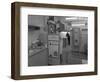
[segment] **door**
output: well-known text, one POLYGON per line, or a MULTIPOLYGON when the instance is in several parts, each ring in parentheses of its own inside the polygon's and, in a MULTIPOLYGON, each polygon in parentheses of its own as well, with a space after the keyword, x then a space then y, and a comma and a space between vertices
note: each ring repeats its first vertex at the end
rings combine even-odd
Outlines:
POLYGON ((49 59, 49 63, 48 61, 49 65, 56 65, 60 64, 60 60, 59 47, 59 35, 53 34, 50 35, 49 33, 48 38, 48 47, 49 59))
POLYGON ((81 64, 82 62, 82 58, 81 60, 82 56, 80 52, 81 40, 81 35, 80 28, 73 28, 72 31, 72 36, 71 37, 72 41, 72 45, 71 43, 72 47, 71 45, 72 49, 72 55, 71 53, 68 57, 68 63, 71 64, 81 64))
POLYGON ((81 33, 80 32, 80 28, 73 28, 72 31, 72 47, 73 51, 79 51, 80 49, 80 39, 81 33))

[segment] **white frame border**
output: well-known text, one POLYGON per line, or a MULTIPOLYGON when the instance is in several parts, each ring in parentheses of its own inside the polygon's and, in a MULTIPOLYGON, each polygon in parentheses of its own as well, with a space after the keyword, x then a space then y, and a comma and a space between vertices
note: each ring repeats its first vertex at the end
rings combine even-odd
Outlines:
POLYGON ((20 42, 20 75, 34 75, 49 74, 65 73, 85 72, 94 72, 94 65, 95 67, 94 62, 94 11, 92 10, 85 10, 69 9, 60 9, 50 8, 46 8, 30 7, 21 7, 20 10, 20 35, 21 33, 20 42), (37 67, 39 66, 28 67, 27 62, 28 64, 28 41, 27 43, 28 39, 28 14, 37 15, 46 15, 61 16, 77 16, 88 17, 88 64, 74 65, 67 65, 59 66, 61 65, 55 66, 45 66, 37 67))

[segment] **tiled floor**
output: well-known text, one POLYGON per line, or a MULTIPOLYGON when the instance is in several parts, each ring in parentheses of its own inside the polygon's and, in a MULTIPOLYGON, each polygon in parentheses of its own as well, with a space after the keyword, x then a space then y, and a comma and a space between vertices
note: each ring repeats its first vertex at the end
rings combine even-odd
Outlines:
POLYGON ((63 48, 63 52, 62 59, 63 57, 62 62, 62 64, 78 64, 87 63, 87 55, 85 53, 81 52, 73 52, 70 46, 67 46, 64 50, 63 48))
MULTIPOLYGON (((87 63, 87 55, 85 53, 81 52, 80 53, 76 52, 72 52, 71 48, 72 47, 68 46, 67 47, 63 49, 62 53, 61 58, 56 59, 58 58, 52 59, 51 57, 50 60, 52 63, 50 65, 57 65, 55 64, 60 65, 68 65, 72 64, 70 65, 75 64, 82 64, 87 63), (58 61, 59 59, 59 63, 55 63, 58 61)), ((45 66, 50 64, 47 62, 49 62, 48 53, 47 51, 48 49, 44 51, 40 53, 38 53, 38 54, 34 56, 33 54, 33 56, 29 56, 29 63, 28 61, 29 66, 45 66)))

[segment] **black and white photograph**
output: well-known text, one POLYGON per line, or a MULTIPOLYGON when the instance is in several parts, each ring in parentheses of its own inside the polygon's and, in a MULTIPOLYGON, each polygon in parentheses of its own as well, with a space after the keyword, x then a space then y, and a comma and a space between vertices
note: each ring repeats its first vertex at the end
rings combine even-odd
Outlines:
POLYGON ((28 15, 28 66, 44 66, 61 65, 72 65, 83 64, 87 64, 88 62, 88 17, 72 16, 55 16, 37 15, 28 15))
POLYGON ((12 35, 12 51, 11 62, 12 68, 11 72, 13 80, 14 79, 27 79, 44 78, 61 77, 74 76, 93 75, 97 75, 97 44, 97 15, 97 7, 89 6, 68 5, 54 4, 31 3, 19 2, 15 2, 13 3, 12 4, 12 31, 11 29, 12 35))

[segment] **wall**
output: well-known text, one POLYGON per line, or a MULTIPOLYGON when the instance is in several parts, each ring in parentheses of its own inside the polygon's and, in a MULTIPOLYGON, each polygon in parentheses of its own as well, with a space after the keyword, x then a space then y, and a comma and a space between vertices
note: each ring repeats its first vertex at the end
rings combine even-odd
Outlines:
MULTIPOLYGON (((16 82, 15 80, 10 79, 10 74, 11 66, 10 68, 11 62, 11 2, 16 1, 23 1, 30 2, 45 3, 60 4, 76 5, 81 5, 94 6, 98 6, 99 11, 98 14, 99 15, 98 18, 98 22, 100 22, 100 0, 1 0, 0 5, 0 11, 1 9, 0 16, 0 82, 16 82)), ((50 79, 46 79, 30 80, 22 80, 17 82, 27 82, 27 81, 30 82, 54 82, 52 81, 56 82, 54 81, 59 82, 67 82, 65 81, 70 82, 92 82, 90 81, 95 82, 100 82, 100 70, 97 72, 99 72, 97 76, 95 75, 91 76, 87 76, 71 77, 55 78, 50 79)), ((100 28, 98 28, 98 32, 99 34, 97 35, 100 35, 100 28)), ((98 55, 98 60, 99 58, 98 62, 100 62, 100 55, 98 55)), ((98 43, 98 49, 100 49, 100 43, 98 43)), ((98 39, 98 42, 100 42, 100 36, 98 39)), ((100 54, 100 50, 98 50, 98 54, 100 54)), ((100 69, 100 64, 99 64, 98 68, 99 67, 98 69, 100 69)), ((100 27, 100 23, 99 26, 97 27, 100 27)))
POLYGON ((28 22, 29 25, 32 25, 44 27, 44 16, 34 15, 36 16, 29 15, 28 18, 29 19, 28 22))
POLYGON ((40 29, 41 31, 44 27, 44 17, 42 16, 34 16, 30 15, 29 17, 28 15, 28 25, 37 26, 41 27, 40 28, 39 30, 29 30, 28 33, 28 46, 32 46, 31 45, 33 41, 37 40, 37 38, 38 38, 40 34, 40 29))

